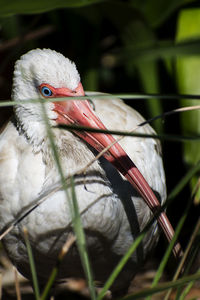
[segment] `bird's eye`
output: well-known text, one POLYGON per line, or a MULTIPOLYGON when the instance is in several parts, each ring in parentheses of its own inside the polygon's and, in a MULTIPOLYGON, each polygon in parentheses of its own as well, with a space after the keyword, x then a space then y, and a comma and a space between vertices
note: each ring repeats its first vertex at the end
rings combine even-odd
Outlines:
POLYGON ((49 87, 45 86, 44 85, 41 89, 41 92, 44 97, 50 97, 54 94, 53 93, 49 87))

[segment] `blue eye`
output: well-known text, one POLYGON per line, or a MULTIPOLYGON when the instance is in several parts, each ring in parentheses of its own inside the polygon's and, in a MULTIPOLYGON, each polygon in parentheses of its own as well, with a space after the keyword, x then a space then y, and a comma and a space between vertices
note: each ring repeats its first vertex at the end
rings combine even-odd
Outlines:
POLYGON ((42 95, 46 97, 48 97, 52 96, 53 93, 52 93, 51 89, 46 86, 43 86, 41 90, 42 95))

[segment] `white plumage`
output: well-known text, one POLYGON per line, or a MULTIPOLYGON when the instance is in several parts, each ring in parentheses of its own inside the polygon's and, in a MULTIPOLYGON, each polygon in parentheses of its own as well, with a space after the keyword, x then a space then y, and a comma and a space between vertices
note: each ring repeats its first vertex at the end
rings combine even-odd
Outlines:
MULTIPOLYGON (((38 89, 41 84, 48 84, 57 89, 67 88, 72 91, 76 89, 80 81, 80 77, 74 63, 57 52, 47 49, 35 49, 24 55, 16 62, 14 74, 12 96, 13 100, 25 100, 15 108, 15 115, 1 134, 0 141, 0 230, 4 229, 16 218, 41 194, 51 188, 53 184, 59 182, 60 178, 53 156, 47 136, 46 129, 42 116, 40 104, 36 103, 27 103, 27 99, 35 99, 42 96, 38 89)), ((82 219, 95 278, 103 283, 106 279, 123 254, 127 251, 138 232, 138 222, 141 230, 149 220, 152 214, 143 200, 132 187, 106 159, 102 158, 87 169, 86 174, 75 176, 76 192, 80 211, 83 212, 82 219), (131 230, 121 199, 131 198, 135 208, 135 217, 132 224, 135 231, 131 230)), ((4 239, 4 244, 12 261, 25 276, 31 279, 26 248, 24 243, 22 227, 27 227, 32 248, 34 252, 38 276, 41 283, 46 281, 52 268, 56 261, 59 252, 68 235, 72 230, 68 203, 64 191, 58 191, 51 196, 22 220, 4 239)), ((165 176, 163 168, 159 142, 152 139, 126 137, 119 142, 141 172, 153 190, 159 194, 162 204, 166 198, 165 176)), ((52 128, 55 140, 59 153, 63 171, 66 176, 75 172, 86 165, 96 155, 91 147, 74 134, 63 129, 52 128)), ((93 98, 94 93, 87 92, 95 107, 95 113, 108 129, 123 130, 130 131, 144 120, 137 112, 118 99, 109 100, 93 98)), ((131 259, 116 281, 113 287, 113 291, 127 288, 130 281, 139 268, 139 260, 145 257, 157 240, 158 232, 156 222, 143 240, 143 246, 131 259)), ((72 245, 61 266, 58 278, 73 277, 82 277, 83 273, 76 245, 72 245)), ((54 109, 54 102, 45 104, 51 126, 57 125, 57 113, 54 109)), ((138 128, 137 132, 152 134, 154 130, 148 125, 138 128)))

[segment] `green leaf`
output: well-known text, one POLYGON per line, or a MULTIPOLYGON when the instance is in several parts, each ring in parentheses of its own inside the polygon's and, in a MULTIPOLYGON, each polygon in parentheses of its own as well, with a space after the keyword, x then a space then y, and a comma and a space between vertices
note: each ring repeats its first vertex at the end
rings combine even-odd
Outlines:
MULTIPOLYGON (((159 76, 158 72, 157 63, 156 61, 151 61, 147 62, 144 62, 138 63, 137 68, 140 75, 140 79, 145 93, 158 93, 160 92, 159 83, 159 76)), ((150 99, 146 101, 146 103, 149 115, 151 117, 162 114, 163 111, 160 99, 150 99)), ((153 126, 158 133, 163 132, 163 123, 158 120, 153 124, 153 126)))
POLYGON ((200 51, 200 38, 196 38, 198 39, 190 39, 189 41, 183 42, 176 44, 172 41, 170 41, 162 40, 157 42, 153 45, 138 45, 140 46, 134 47, 130 46, 125 49, 121 49, 117 51, 110 53, 110 55, 116 55, 116 57, 119 61, 119 63, 124 63, 125 59, 126 61, 133 60, 136 64, 139 60, 142 61, 149 61, 156 60, 162 58, 171 58, 179 56, 184 56, 199 55, 200 51))
POLYGON ((163 0, 158 0, 160 1, 154 0, 139 1, 141 0, 135 2, 137 3, 136 5, 134 0, 133 2, 133 6, 137 5, 137 7, 141 9, 142 12, 146 18, 153 27, 157 27, 160 25, 168 18, 179 8, 183 5, 188 3, 191 2, 196 2, 193 0, 167 0, 169 1, 163 0))
MULTIPOLYGON (((135 72, 135 68, 138 72, 143 91, 147 93, 160 93, 160 88, 157 61, 151 60, 153 61, 143 61, 137 60, 136 62, 131 54, 128 60, 125 61, 125 66, 129 74, 133 76, 135 72)), ((137 16, 134 20, 131 19, 129 23, 125 25, 121 35, 125 46, 125 49, 129 49, 130 46, 134 50, 139 46, 144 45, 144 40, 146 45, 150 46, 155 44, 156 38, 150 27, 149 28, 146 24, 142 18, 137 16)), ((157 115, 162 114, 162 107, 159 99, 150 99, 145 102, 150 117, 157 115)), ((159 132, 162 132, 162 124, 160 121, 156 121, 154 124, 155 129, 159 132)))
POLYGON ((60 1, 54 0, 36 0, 32 1, 22 0, 1 0, 0 11, 0 16, 8 16, 16 14, 30 14, 46 12, 54 9, 63 8, 69 8, 78 7, 95 4, 96 3, 103 2, 106 0, 58 0, 60 1))
MULTIPOLYGON (((200 55, 192 55, 188 57, 184 56, 178 57, 176 61, 176 73, 177 83, 178 89, 180 93, 200 94, 200 55)), ((200 9, 185 9, 179 14, 176 38, 177 42, 181 42, 200 37, 200 9)), ((181 122, 182 130, 183 134, 191 134, 200 135, 200 111, 199 110, 191 112, 181 115, 181 122)), ((200 142, 194 143, 189 141, 184 144, 183 152, 184 150, 184 158, 185 162, 189 165, 195 165, 200 159, 200 142)), ((199 100, 181 100, 181 104, 186 107, 190 102, 190 105, 194 105, 199 104, 199 100)), ((198 175, 192 179, 191 184, 193 189, 198 179, 198 175)))

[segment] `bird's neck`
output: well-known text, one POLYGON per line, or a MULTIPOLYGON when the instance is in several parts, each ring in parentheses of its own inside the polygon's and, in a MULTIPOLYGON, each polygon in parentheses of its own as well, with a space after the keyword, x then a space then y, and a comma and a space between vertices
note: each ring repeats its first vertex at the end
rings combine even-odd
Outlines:
POLYGON ((12 122, 16 128, 19 134, 19 135, 24 136, 25 140, 26 138, 27 143, 31 144, 33 149, 33 152, 36 153, 40 152, 43 146, 44 142, 46 138, 46 129, 44 125, 45 124, 40 124, 40 122, 34 121, 28 118, 26 119, 27 118, 22 119, 18 117, 18 113, 17 115, 16 113, 12 119, 12 122))
MULTIPOLYGON (((72 174, 85 167, 88 163, 94 159, 95 155, 91 148, 83 141, 72 133, 66 130, 58 128, 52 127, 51 130, 57 150, 59 155, 60 161, 65 168, 72 174)), ((32 148, 32 152, 36 154, 42 151, 43 159, 44 163, 51 169, 55 164, 54 154, 53 154, 49 139, 47 134, 46 125, 40 122, 34 121, 30 119, 26 120, 19 119, 16 113, 12 121, 18 131, 19 135, 23 136, 26 143, 30 144, 32 148)), ((102 172, 98 162, 96 160, 89 169, 94 171, 102 172)))

